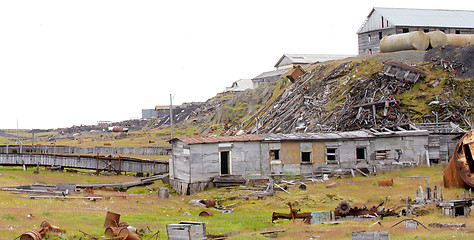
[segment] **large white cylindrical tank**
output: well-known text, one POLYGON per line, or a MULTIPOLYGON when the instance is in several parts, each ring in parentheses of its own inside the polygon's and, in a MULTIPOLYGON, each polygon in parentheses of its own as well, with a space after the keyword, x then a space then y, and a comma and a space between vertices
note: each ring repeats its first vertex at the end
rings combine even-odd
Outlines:
POLYGON ((457 46, 461 47, 474 44, 474 34, 446 34, 448 42, 448 45, 457 46))
POLYGON ((414 31, 416 32, 402 33, 404 34, 389 35, 383 38, 380 43, 380 52, 384 53, 385 52, 393 52, 407 50, 426 50, 429 46, 429 38, 424 32, 420 31, 414 31))
POLYGON ((432 48, 434 48, 440 46, 444 46, 448 45, 448 38, 446 34, 444 32, 440 31, 432 31, 434 32, 430 32, 426 33, 430 40, 430 44, 432 48))

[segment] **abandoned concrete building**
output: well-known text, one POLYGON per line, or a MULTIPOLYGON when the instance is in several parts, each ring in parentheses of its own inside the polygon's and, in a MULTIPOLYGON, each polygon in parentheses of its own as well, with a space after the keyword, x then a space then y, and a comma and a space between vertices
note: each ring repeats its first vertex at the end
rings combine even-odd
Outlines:
POLYGON ((386 129, 376 130, 372 129, 347 132, 323 133, 307 133, 227 136, 196 138, 176 138, 170 141, 172 145, 169 167, 170 184, 179 194, 192 194, 212 186, 214 178, 225 175, 231 175, 240 176, 247 181, 254 179, 267 179, 273 176, 292 175, 311 175, 341 171, 368 172, 391 169, 397 166, 404 166, 425 164, 428 157, 428 130, 407 130, 403 129, 393 130, 386 129))
POLYGON ((383 8, 373 8, 360 28, 357 32, 358 36, 358 44, 359 54, 376 54, 380 53, 379 43, 382 38, 389 35, 404 33, 415 31, 431 32, 438 30, 448 34, 474 34, 474 11, 458 10, 444 10, 422 9, 383 8))

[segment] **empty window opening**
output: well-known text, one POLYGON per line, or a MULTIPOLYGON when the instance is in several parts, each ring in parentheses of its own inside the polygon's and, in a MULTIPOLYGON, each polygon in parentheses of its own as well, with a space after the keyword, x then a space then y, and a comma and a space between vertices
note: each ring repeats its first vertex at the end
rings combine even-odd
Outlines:
POLYGON ((425 29, 423 30, 425 33, 429 32, 429 29, 425 29))
POLYGON ((301 161, 304 162, 311 162, 311 152, 301 152, 301 161))
POLYGON ((408 33, 409 32, 409 28, 403 28, 402 31, 404 33, 408 33))
POLYGON ((364 148, 356 148, 356 158, 358 161, 362 160, 366 160, 366 149, 364 148))
POLYGON ((372 49, 368 49, 370 55, 371 53, 372 55, 372 49))
POLYGON ((380 27, 384 28, 384 19, 382 15, 381 20, 381 22, 382 26, 380 27))
POLYGON ((382 32, 379 32, 379 39, 380 41, 383 37, 383 36, 382 32))
POLYGON ((440 29, 441 32, 445 33, 446 30, 444 29, 440 29))
POLYGON ((336 151, 337 153, 337 148, 327 148, 326 151, 326 160, 328 164, 335 164, 339 163, 337 162, 337 158, 336 151))
POLYGON ((368 38, 368 42, 371 42, 371 35, 369 33, 368 38))
POLYGON ((220 154, 221 174, 230 174, 230 152, 228 151, 221 151, 220 154))
POLYGON ((461 33, 460 30, 455 30, 455 34, 460 34, 461 33))
POLYGON ((270 150, 270 160, 280 160, 280 156, 278 155, 280 155, 279 151, 280 153, 280 150, 270 150))
POLYGON ((465 216, 464 207, 455 207, 455 216, 465 216))

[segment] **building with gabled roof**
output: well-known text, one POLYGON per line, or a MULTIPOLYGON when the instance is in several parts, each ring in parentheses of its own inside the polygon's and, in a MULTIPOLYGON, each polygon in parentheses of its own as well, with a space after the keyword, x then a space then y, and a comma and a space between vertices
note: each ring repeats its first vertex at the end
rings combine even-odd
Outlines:
POLYGON ((357 32, 358 36, 359 54, 378 54, 380 51, 379 45, 382 38, 388 35, 417 31, 429 32, 439 30, 448 34, 474 34, 474 11, 464 10, 446 10, 426 9, 392 8, 382 8, 374 7, 362 25, 357 32))
POLYGON ((216 184, 219 179, 235 176, 238 180, 249 181, 256 179, 267 179, 274 176, 293 175, 319 175, 323 173, 346 172, 363 172, 367 173, 391 169, 398 166, 425 164, 428 153, 428 131, 412 128, 399 128, 390 129, 386 128, 345 132, 318 133, 269 134, 257 135, 221 136, 194 138, 176 138, 171 140, 172 150, 169 160, 169 174, 170 184, 179 194, 192 194, 203 190, 216 184))
POLYGON ((305 66, 303 65, 313 64, 317 62, 322 62, 326 61, 343 59, 348 57, 352 57, 355 55, 321 54, 283 54, 282 56, 275 65, 274 67, 278 69, 282 69, 291 68, 294 66, 298 65, 305 66))

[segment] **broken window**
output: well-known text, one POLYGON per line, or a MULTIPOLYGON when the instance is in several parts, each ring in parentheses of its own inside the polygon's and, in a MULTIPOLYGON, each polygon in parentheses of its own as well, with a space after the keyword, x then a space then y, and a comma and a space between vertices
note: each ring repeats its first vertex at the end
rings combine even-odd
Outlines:
POLYGON ((220 154, 220 166, 221 172, 219 172, 223 175, 227 174, 231 174, 230 167, 230 151, 221 151, 220 154))
POLYGON ((384 28, 384 19, 382 15, 381 20, 381 25, 382 23, 381 27, 384 28))
POLYGON ((408 33, 409 32, 409 28, 403 28, 402 31, 404 33, 408 33))
POLYGON ((362 148, 356 148, 356 157, 357 161, 365 161, 366 159, 366 148, 364 147, 360 147, 362 148))
POLYGON ((379 32, 379 39, 380 41, 383 37, 383 36, 382 32, 379 32))
POLYGON ((461 34, 460 30, 455 30, 455 34, 461 34))
POLYGON ((304 162, 311 162, 311 152, 301 152, 301 161, 304 162))
POLYGON ((280 155, 279 157, 280 152, 279 154, 280 150, 278 149, 274 149, 276 150, 270 150, 270 160, 280 160, 280 155))
POLYGON ((368 42, 371 42, 371 35, 369 33, 368 38, 368 42))
POLYGON ((338 164, 337 155, 337 148, 326 148, 326 160, 327 164, 338 164))
POLYGON ((423 30, 425 33, 429 32, 429 29, 425 29, 423 30))

